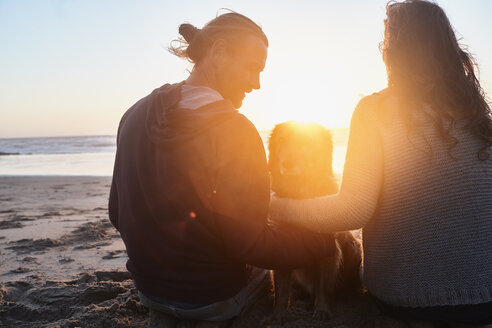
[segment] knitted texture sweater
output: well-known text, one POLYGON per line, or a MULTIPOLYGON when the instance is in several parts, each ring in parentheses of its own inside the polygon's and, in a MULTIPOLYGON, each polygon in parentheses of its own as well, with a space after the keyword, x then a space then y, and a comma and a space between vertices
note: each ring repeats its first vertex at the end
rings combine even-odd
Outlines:
POLYGON ((492 300, 492 158, 480 161, 476 155, 485 143, 476 137, 459 121, 450 134, 460 143, 449 152, 449 143, 439 136, 432 122, 430 109, 422 110, 416 118, 416 129, 408 129, 397 109, 398 101, 393 97, 376 94, 362 99, 353 114, 343 176, 339 194, 306 200, 273 198, 270 211, 273 221, 285 221, 323 232, 350 230, 363 227, 364 267, 364 283, 371 293, 382 300, 397 306, 420 307, 484 303, 492 300))

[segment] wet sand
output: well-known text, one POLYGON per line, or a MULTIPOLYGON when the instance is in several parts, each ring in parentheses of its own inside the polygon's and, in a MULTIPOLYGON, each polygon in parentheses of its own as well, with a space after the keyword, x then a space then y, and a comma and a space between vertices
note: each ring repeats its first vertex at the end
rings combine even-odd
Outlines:
MULTIPOLYGON (((115 228, 110 224, 107 213, 107 204, 111 177, 0 177, 0 327, 148 327, 148 310, 140 305, 130 274, 126 270, 125 265, 127 258, 124 245, 115 228)), ((333 309, 334 315, 328 322, 314 319, 312 309, 306 301, 296 301, 288 311, 283 323, 269 325, 273 327, 374 327, 407 327, 403 323, 379 316, 377 310, 365 294, 338 302, 333 309)), ((253 309, 242 323, 233 327, 260 327, 264 311, 253 309)))

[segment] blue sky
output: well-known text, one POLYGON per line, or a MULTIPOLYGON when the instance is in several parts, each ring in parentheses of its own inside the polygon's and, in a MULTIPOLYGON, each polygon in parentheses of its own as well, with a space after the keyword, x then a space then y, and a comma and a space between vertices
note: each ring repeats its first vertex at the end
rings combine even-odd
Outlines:
MULTIPOLYGON (((255 123, 259 129, 268 129, 276 123, 290 119, 305 119, 317 121, 329 127, 341 127, 348 126, 353 108, 362 95, 366 95, 385 87, 386 77, 378 46, 382 38, 386 1, 374 0, 320 1, 143 1, 43 0, 0 0, 0 137, 114 134, 121 116, 133 103, 164 83, 179 81, 187 77, 190 64, 175 57, 165 51, 171 40, 178 36, 177 29, 180 23, 187 21, 199 27, 214 17, 219 8, 229 8, 249 16, 262 26, 270 41, 269 54, 265 71, 262 75, 262 89, 247 96, 241 111, 255 123)), ((481 70, 481 83, 490 96, 492 90, 492 45, 489 34, 492 29, 492 0, 443 0, 438 2, 446 11, 453 25, 478 60, 481 70)))

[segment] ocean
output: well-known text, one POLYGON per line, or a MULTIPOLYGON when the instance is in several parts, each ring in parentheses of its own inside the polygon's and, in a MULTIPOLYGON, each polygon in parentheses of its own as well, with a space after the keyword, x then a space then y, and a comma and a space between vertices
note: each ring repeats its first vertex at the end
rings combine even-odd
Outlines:
MULTIPOLYGON (((0 176, 112 176, 116 145, 116 135, 110 136, 81 136, 59 137, 25 138, 16 138, 0 139, 0 176)), ((336 174, 342 174, 348 136, 348 129, 332 129, 334 143, 333 168, 336 174)), ((270 130, 260 131, 266 151, 270 130)))
POLYGON ((70 137, 17 138, 5 139, 0 139, 0 175, 9 176, 48 175, 57 176, 111 176, 116 149, 116 136, 72 136, 70 137))

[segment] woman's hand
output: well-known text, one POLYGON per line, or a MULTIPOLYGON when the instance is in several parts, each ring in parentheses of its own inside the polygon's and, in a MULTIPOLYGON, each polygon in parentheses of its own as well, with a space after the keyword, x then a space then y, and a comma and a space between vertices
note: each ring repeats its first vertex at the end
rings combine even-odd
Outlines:
POLYGON ((288 214, 287 216, 288 210, 287 210, 289 203, 290 199, 278 197, 277 196, 273 195, 271 199, 269 214, 270 221, 277 223, 286 222, 288 221, 288 214))

